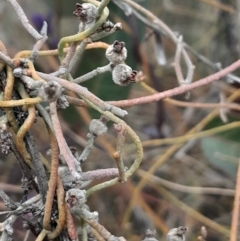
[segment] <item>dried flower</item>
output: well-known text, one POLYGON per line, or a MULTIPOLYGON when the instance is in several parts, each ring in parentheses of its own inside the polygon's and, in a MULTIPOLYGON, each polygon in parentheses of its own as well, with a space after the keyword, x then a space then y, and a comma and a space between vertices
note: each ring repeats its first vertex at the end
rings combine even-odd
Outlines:
POLYGON ((79 207, 83 207, 83 206, 86 202, 87 201, 86 196, 86 192, 85 190, 73 189, 69 189, 71 190, 67 191, 66 195, 65 200, 68 206, 71 208, 75 206, 79 208, 79 207))
POLYGON ((98 119, 93 119, 91 122, 89 127, 90 133, 94 135, 95 136, 97 136, 105 134, 107 131, 107 127, 105 123, 98 119))
POLYGON ((116 41, 114 43, 107 48, 106 53, 106 57, 109 61, 115 65, 119 64, 126 60, 127 56, 127 49, 125 48, 125 44, 124 42, 116 41))
POLYGON ((171 229, 168 233, 167 236, 167 241, 185 241, 185 233, 187 230, 187 228, 182 226, 179 226, 181 227, 171 229))
POLYGON ((151 231, 152 230, 148 229, 145 231, 145 236, 144 240, 141 241, 157 241, 156 237, 155 239, 156 231, 155 230, 151 231))
POLYGON ((43 100, 44 101, 53 102, 57 100, 62 94, 64 90, 56 81, 51 81, 47 83, 42 85, 43 86, 39 89, 38 96, 42 98, 43 100))
POLYGON ((76 10, 72 13, 76 16, 83 22, 87 24, 93 23, 95 20, 97 16, 97 9, 93 4, 89 3, 84 3, 82 4, 76 3, 76 10))
POLYGON ((123 64, 119 64, 113 69, 112 74, 113 81, 117 84, 121 86, 126 86, 130 83, 134 83, 135 82, 135 78, 137 74, 137 71, 133 70, 132 69, 130 66, 123 64))

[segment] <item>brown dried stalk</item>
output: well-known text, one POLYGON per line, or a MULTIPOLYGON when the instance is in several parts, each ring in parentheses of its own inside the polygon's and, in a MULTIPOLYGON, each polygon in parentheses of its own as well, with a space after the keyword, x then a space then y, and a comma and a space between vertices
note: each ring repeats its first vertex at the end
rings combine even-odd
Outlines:
POLYGON ((234 203, 233 210, 232 220, 231 229, 230 241, 237 241, 239 236, 238 228, 240 211, 240 160, 239 162, 237 176, 236 183, 236 187, 235 189, 236 191, 234 203))
POLYGON ((16 137, 16 147, 18 151, 21 155, 25 161, 31 168, 33 167, 32 165, 31 158, 26 148, 26 144, 25 144, 24 140, 23 140, 26 134, 33 124, 35 122, 36 114, 34 105, 30 105, 28 109, 28 115, 24 122, 18 131, 16 137))
MULTIPOLYGON (((6 85, 4 91, 4 101, 10 101, 12 98, 12 94, 14 83, 14 79, 15 81, 12 70, 8 65, 7 67, 7 76, 6 85)), ((6 108, 6 114, 9 122, 13 129, 15 133, 17 132, 19 128, 16 122, 16 119, 13 110, 8 108, 7 110, 6 108)))
POLYGON ((58 178, 57 185, 57 194, 58 212, 59 213, 58 215, 57 226, 54 231, 53 231, 50 233, 48 233, 47 237, 51 240, 56 238, 61 232, 65 225, 66 220, 65 203, 65 196, 63 187, 62 182, 60 178, 58 178))
POLYGON ((77 234, 75 224, 71 213, 68 206, 65 204, 66 217, 66 221, 67 231, 69 236, 71 240, 76 240, 77 238, 77 234))
POLYGON ((158 101, 165 98, 170 97, 184 93, 201 86, 209 84, 214 81, 218 80, 230 73, 234 71, 240 67, 240 59, 232 64, 216 73, 213 74, 199 80, 193 83, 192 83, 185 85, 180 86, 169 90, 151 95, 133 99, 127 100, 122 100, 114 102, 114 104, 116 104, 122 107, 126 107, 130 106, 143 104, 158 101))
POLYGON ((105 229, 105 227, 98 223, 96 220, 92 219, 86 219, 83 217, 82 217, 85 221, 86 222, 93 228, 106 240, 110 240, 112 236, 112 235, 109 231, 105 229))
POLYGON ((60 151, 60 153, 64 158, 68 165, 70 171, 73 176, 79 179, 80 177, 80 176, 77 171, 75 165, 75 158, 71 152, 69 148, 63 135, 63 134, 60 123, 57 113, 56 102, 51 102, 50 105, 50 112, 52 121, 56 136, 58 144, 60 151))
POLYGON ((58 144, 56 138, 52 132, 50 130, 49 133, 51 149, 51 171, 50 178, 48 184, 48 190, 46 199, 44 217, 43 222, 43 226, 46 230, 50 230, 51 229, 50 224, 50 220, 52 213, 52 206, 56 188, 57 187, 58 171, 58 161, 59 155, 58 144))

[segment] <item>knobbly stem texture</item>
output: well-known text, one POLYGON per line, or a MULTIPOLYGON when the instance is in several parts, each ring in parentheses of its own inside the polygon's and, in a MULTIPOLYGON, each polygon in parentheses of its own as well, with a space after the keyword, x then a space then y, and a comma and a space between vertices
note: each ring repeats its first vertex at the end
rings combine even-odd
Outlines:
POLYGON ((76 169, 75 164, 75 158, 71 152, 69 148, 63 135, 63 134, 60 123, 57 113, 56 102, 52 102, 51 104, 50 102, 50 112, 53 125, 55 132, 56 133, 57 133, 56 137, 58 142, 59 150, 60 148, 60 153, 64 158, 68 165, 70 171, 73 176, 78 179, 80 178, 80 176, 76 169))
POLYGON ((51 154, 51 171, 50 178, 48 184, 48 190, 46 200, 44 216, 43 222, 43 226, 46 230, 50 230, 50 221, 52 213, 52 207, 55 194, 56 186, 57 188, 58 172, 58 163, 59 153, 58 144, 55 135, 50 130, 49 132, 50 136, 51 154))

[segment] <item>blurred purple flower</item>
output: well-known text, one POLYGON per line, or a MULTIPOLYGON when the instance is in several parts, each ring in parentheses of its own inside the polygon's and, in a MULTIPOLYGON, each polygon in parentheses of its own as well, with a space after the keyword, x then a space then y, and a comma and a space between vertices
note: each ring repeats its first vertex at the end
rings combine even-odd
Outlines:
POLYGON ((48 39, 47 44, 48 44, 50 49, 54 49, 56 48, 59 41, 60 40, 55 37, 50 36, 53 35, 52 17, 52 14, 50 13, 43 15, 39 13, 35 13, 30 17, 31 21, 36 29, 40 32, 43 25, 43 22, 46 21, 48 25, 48 29, 47 34, 49 38, 48 39))

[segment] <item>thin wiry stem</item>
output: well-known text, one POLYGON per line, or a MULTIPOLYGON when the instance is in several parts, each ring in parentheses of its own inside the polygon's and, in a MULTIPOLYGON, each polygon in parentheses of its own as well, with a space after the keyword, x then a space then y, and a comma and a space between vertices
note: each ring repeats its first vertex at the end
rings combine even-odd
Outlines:
POLYGON ((56 188, 57 187, 58 171, 58 161, 59 155, 58 144, 56 138, 52 132, 50 130, 49 132, 51 149, 51 171, 50 178, 48 184, 48 190, 46 199, 44 217, 43 222, 43 226, 46 230, 50 230, 51 228, 50 224, 50 220, 52 213, 52 206, 56 188))
POLYGON ((0 41, 0 72, 2 71, 6 64, 4 60, 1 59, 1 57, 4 57, 5 59, 5 55, 7 57, 8 55, 7 50, 5 46, 1 40, 0 41))
MULTIPOLYGON (((0 58, 3 62, 4 61, 5 64, 3 65, 7 64, 9 67, 13 68, 13 62, 11 58, 7 56, 4 52, 0 51, 0 58)), ((3 66, 0 67, 3 68, 3 66)))
MULTIPOLYGON (((11 101, 12 97, 12 93, 15 79, 14 78, 12 70, 8 65, 7 67, 7 74, 6 85, 4 91, 4 101, 11 101)), ((14 113, 12 109, 7 108, 6 110, 6 114, 9 122, 13 129, 15 133, 17 132, 19 128, 17 123, 16 120, 14 113)))
MULTIPOLYGON (((162 99, 166 102, 174 105, 183 107, 200 108, 206 108, 210 109, 217 108, 223 108, 235 110, 240 110, 240 105, 235 103, 200 103, 181 101, 170 98, 164 98, 166 99, 162 99)), ((80 107, 91 107, 88 105, 82 100, 71 96, 66 95, 65 96, 70 104, 73 104, 80 107)), ((121 104, 121 100, 120 102, 116 101, 108 101, 106 102, 117 107, 122 107, 121 104)), ((128 106, 125 102, 124 106, 126 108, 131 107, 131 103, 130 102, 128 106)), ((160 93, 154 90, 155 91, 150 93, 160 93)))
POLYGON ((44 21, 43 24, 41 31, 42 38, 37 41, 33 48, 32 55, 31 53, 30 59, 33 60, 38 56, 38 52, 42 47, 48 38, 47 33, 47 28, 48 26, 46 21, 44 21))
POLYGON ((54 130, 52 122, 49 114, 41 104, 37 104, 35 105, 37 110, 38 110, 39 114, 44 120, 46 124, 53 133, 54 133, 54 130))
POLYGON ((220 233, 227 237, 231 236, 230 235, 230 230, 224 226, 221 225, 206 217, 192 208, 187 205, 181 201, 172 194, 166 190, 166 189, 159 185, 157 185, 150 180, 149 177, 147 179, 149 183, 149 185, 155 189, 169 201, 175 205, 177 207, 181 209, 189 215, 195 218, 209 227, 210 227, 220 233))
POLYGON ((57 82, 63 87, 77 93, 81 98, 85 98, 91 101, 103 111, 111 111, 112 113, 121 117, 124 117, 127 113, 126 111, 113 106, 103 101, 89 91, 85 88, 81 86, 63 79, 53 76, 39 72, 37 72, 39 76, 48 81, 52 81, 52 80, 57 82))
POLYGON ((35 241, 43 241, 46 236, 46 235, 50 232, 44 229, 40 232, 40 233, 35 241))
POLYGON ((108 168, 106 169, 102 169, 90 171, 84 172, 81 174, 81 180, 86 181, 88 181, 96 179, 100 179, 106 177, 117 177, 119 173, 118 169, 116 168, 108 168))
POLYGON ((32 167, 31 157, 30 156, 26 148, 26 146, 24 140, 23 140, 26 134, 31 127, 35 121, 36 114, 35 111, 35 107, 32 105, 30 105, 28 109, 28 115, 24 122, 18 131, 16 137, 16 147, 18 151, 21 155, 27 164, 31 167, 32 167))
POLYGON ((98 75, 106 72, 110 72, 112 70, 111 65, 112 64, 108 64, 108 65, 101 67, 99 67, 86 74, 79 77, 73 80, 72 82, 79 84, 88 80, 98 75))
MULTIPOLYGON (((103 42, 93 42, 95 43, 91 43, 87 44, 86 49, 90 49, 101 48, 105 49, 109 46, 107 43, 103 42)), ((38 55, 39 57, 50 56, 54 56, 58 54, 58 50, 56 49, 54 50, 42 50, 38 51, 38 55)), ((19 52, 15 55, 16 60, 17 59, 22 58, 27 58, 34 52, 30 50, 24 50, 19 52)), ((11 59, 0 51, 0 58, 1 60, 3 56, 3 59, 6 63, 9 62, 11 68, 12 65, 13 67, 13 63, 11 59), (6 62, 5 60, 6 58, 6 62)), ((67 47, 63 49, 64 53, 66 53, 69 51, 70 47, 67 47)), ((78 45, 77 50, 81 47, 79 46, 78 45)))
POLYGON ((17 100, 1 101, 0 102, 0 107, 8 107, 8 108, 20 106, 27 105, 33 105, 41 102, 42 101, 40 97, 37 97, 33 98, 28 98, 17 100))
POLYGON ((166 144, 173 144, 182 143, 187 141, 201 138, 216 134, 218 133, 225 132, 232 129, 239 128, 240 126, 240 121, 236 121, 234 122, 217 127, 206 130, 199 132, 190 134, 186 134, 182 136, 169 138, 148 140, 143 142, 142 143, 143 147, 149 147, 158 146, 166 144))
MULTIPOLYGON (((136 147, 137 156, 132 165, 125 173, 126 178, 130 176, 136 171, 140 164, 142 160, 143 156, 143 151, 140 139, 139 138, 136 134, 131 128, 131 127, 127 125, 124 121, 112 114, 111 112, 107 111, 103 111, 97 106, 91 102, 87 99, 84 98, 85 101, 96 110, 106 117, 108 119, 114 122, 114 123, 119 124, 124 127, 124 128, 126 131, 131 137, 136 147)), ((118 182, 118 178, 116 178, 111 180, 97 185, 87 190, 87 196, 88 196, 94 192, 102 189, 106 187, 111 186, 117 183, 118 182)))
POLYGON ((111 0, 102 0, 98 7, 97 12, 99 17, 103 12, 104 8, 107 6, 110 1, 111 0))
POLYGON ((50 240, 55 239, 61 232, 65 225, 66 218, 65 205, 65 196, 63 187, 62 182, 60 178, 58 178, 57 185, 57 196, 58 210, 58 214, 57 227, 52 232, 47 235, 50 240))
POLYGON ((43 36, 36 31, 29 22, 24 12, 21 7, 17 2, 18 1, 12 0, 6 0, 11 4, 15 11, 18 16, 18 17, 22 24, 25 28, 30 34, 31 35, 37 40, 39 40, 43 38, 43 36))
MULTIPOLYGON (((24 122, 18 131, 16 137, 16 145, 17 149, 22 156, 26 163, 31 167, 32 167, 31 158, 26 148, 25 141, 24 143, 23 139, 28 131, 31 127, 35 121, 36 115, 35 109, 34 105, 29 105, 28 110, 28 115, 24 122)), ((29 97, 24 88, 19 82, 18 84, 18 89, 20 94, 22 98, 27 98, 29 97)))
MULTIPOLYGON (((157 160, 151 167, 148 171, 148 173, 141 180, 135 188, 130 202, 126 210, 123 220, 123 222, 127 222, 129 218, 131 211, 137 197, 138 197, 139 193, 146 184, 147 181, 150 174, 154 173, 157 168, 158 168, 166 162, 172 155, 178 151, 178 149, 183 145, 179 144, 175 144, 166 150, 157 160)), ((202 129, 218 114, 218 110, 214 109, 216 110, 213 111, 189 131, 188 130, 187 134, 191 134, 196 132, 202 129)), ((226 101, 231 102, 237 99, 240 95, 240 91, 237 91, 231 95, 226 101)))
POLYGON ((27 145, 31 158, 33 165, 34 172, 37 178, 37 180, 40 192, 42 196, 42 200, 44 204, 46 200, 47 188, 47 175, 42 162, 40 153, 38 151, 36 146, 35 141, 33 137, 30 133, 27 133, 26 137, 26 141, 27 145))
POLYGON ((236 182, 236 186, 235 190, 236 190, 234 202, 233 209, 232 222, 231 226, 231 230, 230 241, 237 241, 239 237, 239 231, 238 233, 239 224, 240 206, 240 159, 239 162, 237 175, 236 182))
POLYGON ((116 151, 113 155, 114 158, 116 162, 119 172, 119 181, 123 183, 127 181, 125 174, 125 168, 122 155, 122 151, 124 146, 126 130, 125 130, 124 126, 115 124, 114 127, 114 128, 117 133, 117 142, 116 151))
MULTIPOLYGON (((124 2, 135 9, 136 10, 147 16, 151 21, 152 22, 151 25, 155 25, 162 30, 162 33, 166 35, 177 45, 178 45, 179 41, 176 35, 164 22, 159 19, 153 14, 149 11, 141 6, 135 2, 131 0, 121 0, 124 2)), ((187 67, 187 73, 186 82, 188 83, 192 82, 193 74, 194 67, 185 49, 183 47, 181 51, 181 52, 187 67)), ((182 77, 180 76, 179 76, 180 78, 182 77)))
POLYGON ((88 133, 87 136, 87 143, 83 151, 78 159, 79 162, 81 163, 87 160, 88 157, 92 148, 93 148, 95 138, 97 137, 93 135, 94 134, 88 133))
POLYGON ((59 120, 57 114, 56 102, 51 102, 50 105, 50 112, 53 125, 55 132, 56 137, 58 142, 59 150, 60 148, 60 153, 64 158, 68 165, 70 171, 73 176, 78 179, 80 178, 80 175, 77 171, 75 165, 75 158, 71 152, 64 138, 59 120))
POLYGON ((193 83, 187 84, 189 85, 184 85, 162 92, 151 95, 128 100, 124 100, 116 101, 117 104, 123 107, 131 105, 137 105, 154 102, 154 101, 158 101, 165 98, 170 97, 181 94, 187 92, 191 90, 218 80, 230 73, 234 71, 240 67, 240 60, 237 60, 237 61, 225 68, 216 73, 213 74, 199 80, 193 83))
MULTIPOLYGON (((212 187, 195 187, 183 185, 169 181, 153 175, 151 174, 149 178, 150 179, 157 184, 162 185, 168 188, 181 192, 187 193, 191 193, 217 195, 234 196, 235 194, 235 190, 231 189, 218 188, 212 187)), ((139 175, 143 177, 147 172, 143 170, 140 169, 136 171, 139 175)))
POLYGON ((96 230, 97 230, 98 233, 106 240, 110 240, 112 236, 112 235, 109 231, 105 229, 105 227, 99 224, 96 220, 92 219, 87 219, 83 217, 82 217, 88 224, 96 230))
POLYGON ((70 61, 68 68, 68 72, 69 74, 76 65, 78 61, 78 59, 79 61, 82 55, 83 55, 84 51, 87 46, 87 43, 85 42, 81 42, 75 53, 70 61))
POLYGON ((77 234, 75 224, 71 213, 68 206, 65 203, 66 218, 66 222, 67 230, 68 234, 72 241, 73 240, 77 240, 77 234))

